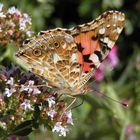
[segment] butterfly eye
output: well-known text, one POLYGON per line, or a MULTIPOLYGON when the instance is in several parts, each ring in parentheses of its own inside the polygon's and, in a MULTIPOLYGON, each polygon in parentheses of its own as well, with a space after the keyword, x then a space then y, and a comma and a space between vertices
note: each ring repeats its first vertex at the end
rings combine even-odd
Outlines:
POLYGON ((38 56, 37 57, 42 55, 42 53, 40 49, 34 49, 33 52, 32 52, 34 56, 38 56))

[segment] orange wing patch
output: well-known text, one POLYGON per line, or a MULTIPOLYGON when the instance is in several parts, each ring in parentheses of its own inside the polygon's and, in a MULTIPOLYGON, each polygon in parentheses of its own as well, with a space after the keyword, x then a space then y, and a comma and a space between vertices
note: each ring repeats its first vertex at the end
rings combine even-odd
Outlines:
POLYGON ((78 51, 79 51, 78 54, 79 62, 81 65, 82 71, 83 73, 87 73, 93 71, 98 68, 101 63, 105 58, 113 47, 121 32, 124 26, 125 18, 124 14, 120 12, 116 11, 110 11, 106 12, 97 18, 97 19, 85 24, 79 25, 75 27, 68 30, 66 31, 69 33, 74 37, 74 40, 77 45, 78 51))
POLYGON ((79 63, 81 64, 82 70, 82 71, 86 73, 90 71, 92 71, 90 70, 94 67, 95 69, 95 66, 92 60, 90 60, 90 55, 94 53, 96 50, 100 50, 100 48, 101 48, 98 40, 97 40, 95 35, 93 31, 89 31, 89 32, 82 33, 78 35, 75 36, 74 39, 77 45, 78 49, 78 53, 79 63))
POLYGON ((93 53, 97 48, 98 46, 99 48, 98 43, 99 45, 98 40, 92 40, 93 37, 94 39, 94 32, 93 31, 89 31, 89 32, 82 33, 76 36, 75 38, 75 42, 79 44, 80 43, 81 43, 81 47, 83 48, 82 54, 85 55, 87 55, 93 53))

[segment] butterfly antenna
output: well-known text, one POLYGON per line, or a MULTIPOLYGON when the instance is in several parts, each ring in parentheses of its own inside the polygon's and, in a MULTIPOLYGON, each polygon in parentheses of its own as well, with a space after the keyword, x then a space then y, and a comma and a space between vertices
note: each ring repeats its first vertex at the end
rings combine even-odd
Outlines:
POLYGON ((128 104, 124 102, 119 101, 110 97, 111 96, 108 96, 105 94, 99 91, 97 88, 93 87, 92 90, 93 91, 97 93, 99 95, 104 98, 109 99, 119 104, 124 107, 128 107, 128 104))

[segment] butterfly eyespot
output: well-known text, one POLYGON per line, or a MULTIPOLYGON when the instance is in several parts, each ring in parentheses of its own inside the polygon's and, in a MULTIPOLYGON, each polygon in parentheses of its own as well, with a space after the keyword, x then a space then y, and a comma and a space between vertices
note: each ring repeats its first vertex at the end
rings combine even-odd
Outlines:
POLYGON ((48 46, 50 48, 59 47, 59 43, 57 42, 53 42, 55 43, 49 43, 48 46))
POLYGON ((45 49, 45 46, 43 45, 39 47, 42 49, 45 49))
POLYGON ((54 42, 54 46, 57 47, 59 46, 59 43, 58 42, 54 42))
POLYGON ((34 49, 32 53, 33 53, 34 56, 38 56, 37 57, 42 55, 42 51, 39 49, 34 49))

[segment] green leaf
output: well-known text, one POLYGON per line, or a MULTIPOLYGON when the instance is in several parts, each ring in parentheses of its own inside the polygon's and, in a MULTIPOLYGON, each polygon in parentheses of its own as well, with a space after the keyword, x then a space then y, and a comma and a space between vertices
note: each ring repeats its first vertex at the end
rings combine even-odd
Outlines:
POLYGON ((27 120, 29 121, 26 121, 17 126, 10 135, 17 135, 22 136, 26 136, 30 133, 32 132, 32 120, 27 120))
POLYGON ((39 104, 35 104, 34 107, 34 111, 35 109, 34 114, 34 119, 37 120, 39 118, 40 114, 39 104))

